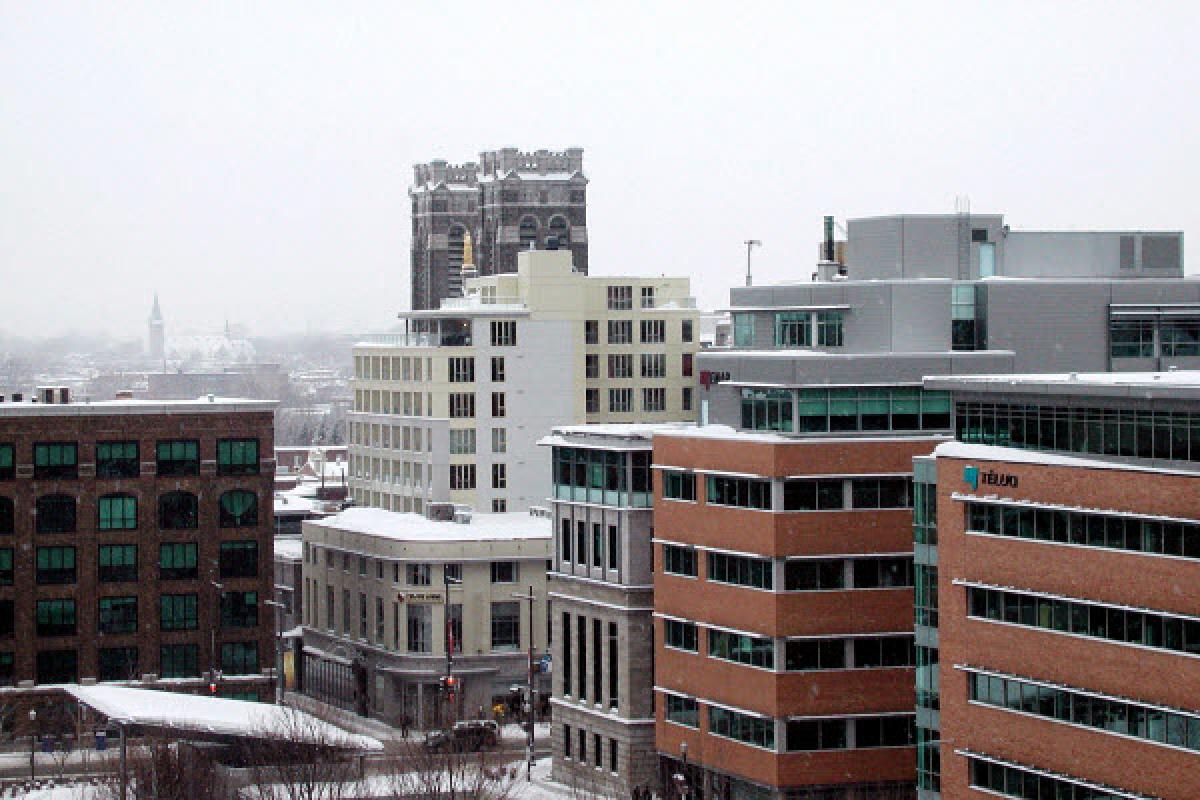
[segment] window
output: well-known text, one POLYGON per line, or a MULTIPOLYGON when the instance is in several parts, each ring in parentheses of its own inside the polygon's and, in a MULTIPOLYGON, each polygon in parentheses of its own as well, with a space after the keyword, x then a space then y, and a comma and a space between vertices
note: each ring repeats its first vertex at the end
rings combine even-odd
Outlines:
POLYGON ((611 772, 617 773, 618 769, 618 743, 616 739, 610 738, 609 741, 609 767, 611 772))
POLYGON ((77 455, 78 446, 74 443, 40 443, 34 445, 34 479, 60 479, 77 477, 78 460, 77 455))
POLYGON ((406 642, 408 653, 432 653, 432 606, 423 604, 408 604, 406 612, 406 642))
POLYGON ((708 634, 708 653, 710 657, 767 669, 774 669, 774 645, 771 637, 757 637, 721 630, 709 629, 708 634))
POLYGON ((101 545, 99 549, 98 568, 98 577, 101 582, 134 582, 138 581, 137 566, 137 545, 101 545))
POLYGON ((40 585, 71 584, 76 583, 76 547, 38 547, 36 553, 36 582, 40 585))
POLYGON ((491 583, 515 583, 518 579, 518 569, 517 562, 513 561, 500 561, 496 562, 491 562, 491 583))
POLYGON ((608 344, 632 344, 632 320, 609 320, 607 324, 608 332, 608 344))
POLYGON ((661 378, 666 376, 666 358, 665 354, 650 354, 642 353, 640 360, 641 369, 640 371, 641 377, 661 378))
POLYGON ((790 640, 785 642, 785 670, 792 671, 846 669, 845 646, 845 639, 807 639, 805 640, 790 640))
POLYGON ((0 586, 8 586, 13 585, 14 579, 13 548, 0 548, 0 586))
POLYGON ((251 475, 259 473, 259 443, 257 439, 220 439, 217 445, 217 471, 219 475, 251 475))
POLYGON ((15 476, 15 447, 11 444, 0 444, 0 480, 12 480, 15 476))
POLYGON ((796 431, 802 433, 836 431, 945 430, 951 427, 949 395, 944 392, 924 391, 917 387, 878 388, 856 387, 841 389, 803 389, 798 392, 796 431))
POLYGON ((130 647, 102 648, 98 651, 99 659, 99 672, 98 679, 102 681, 109 681, 134 680, 140 677, 138 670, 138 649, 135 645, 130 647))
POLYGON ((629 378, 633 376, 633 358, 631 354, 610 354, 608 357, 608 376, 611 378, 629 378))
POLYGON ((662 570, 669 575, 680 575, 692 578, 696 578, 696 552, 694 548, 675 545, 663 545, 662 550, 662 570))
POLYGON ((258 542, 251 540, 244 541, 221 542, 219 549, 219 565, 221 578, 258 577, 258 542))
POLYGON ((706 503, 711 504, 766 510, 771 509, 771 482, 767 480, 751 479, 709 475, 706 482, 706 503))
POLYGON ((841 311, 833 311, 831 312, 818 312, 816 316, 817 324, 817 345, 825 347, 843 347, 843 316, 841 311))
POLYGON ((505 453, 507 449, 507 437, 505 428, 491 428, 491 448, 493 453, 505 453))
POLYGON ((476 432, 474 428, 467 429, 449 429, 449 446, 451 454, 474 454, 476 451, 476 432))
POLYGON ((76 602, 72 599, 37 600, 36 609, 37 637, 76 635, 76 602))
POLYGON ((14 633, 14 601, 11 599, 0 599, 0 637, 11 638, 14 633))
POLYGON ((632 389, 628 388, 622 389, 609 389, 609 411, 613 413, 620 413, 632 411, 632 389))
POLYGON ((40 684, 78 683, 78 656, 76 650, 50 650, 48 651, 38 651, 36 657, 36 675, 35 682, 40 684))
POLYGON ((160 595, 160 626, 162 631, 183 630, 196 630, 198 626, 197 595, 193 594, 184 595, 160 595))
POLYGON ((99 631, 103 634, 137 633, 138 605, 138 598, 134 596, 123 596, 121 597, 103 597, 99 599, 99 631))
POLYGON ((0 534, 12 534, 15 530, 15 503, 9 498, 0 496, 0 534))
POLYGON ((198 662, 198 645, 192 644, 175 644, 160 646, 160 678, 177 678, 198 677, 200 673, 198 662))
POLYGON ((199 443, 194 440, 174 440, 172 441, 159 441, 156 446, 156 454, 157 458, 156 473, 160 476, 183 476, 199 474, 199 443))
POLYGON ((913 636, 891 636, 889 637, 872 637, 853 640, 854 666, 859 668, 911 667, 915 665, 915 648, 913 636))
POLYGON ((912 485, 911 478, 855 478, 851 480, 852 508, 857 509, 903 509, 912 508, 912 485))
POLYGON ((652 309, 656 307, 655 288, 651 286, 640 287, 640 294, 641 308, 646 309, 652 309))
POLYGON ((38 533, 55 533, 74 532, 76 528, 76 503, 73 497, 66 495, 48 495, 38 498, 35 505, 36 515, 36 529, 38 533))
POLYGON ((475 378, 475 362, 473 357, 455 357, 448 359, 448 378, 450 383, 465 383, 474 382, 475 378))
POLYGON ((754 315, 747 313, 733 313, 734 343, 735 347, 750 347, 754 345, 755 332, 754 325, 754 315))
POLYGON ((646 387, 642 389, 642 407, 644 412, 661 412, 666 410, 666 389, 662 387, 646 387))
POLYGON ((762 718, 736 712, 715 706, 710 706, 708 711, 710 734, 726 737, 747 744, 773 750, 775 746, 773 721, 768 718, 762 718))
POLYGON ((747 389, 741 389, 741 427, 750 430, 793 432, 793 392, 785 389, 747 389))
POLYGON ((690 387, 683 387, 681 391, 681 409, 684 411, 691 411, 693 408, 693 389, 690 387))
POLYGON ((492 498, 492 513, 505 513, 507 510, 506 500, 502 498, 492 498))
POLYGON ((664 469, 662 473, 662 497, 672 500, 688 500, 694 502, 696 498, 696 473, 683 473, 683 471, 664 469))
POLYGON ((681 338, 682 342, 687 343, 693 342, 694 335, 693 330, 693 321, 685 319, 681 321, 681 338))
POLYGON ((472 393, 451 393, 448 395, 450 418, 473 418, 475 415, 475 395, 472 393))
POLYGON ((221 623, 221 628, 248 628, 258 626, 258 592, 249 592, 227 591, 221 593, 220 601, 221 623))
POLYGON ((1154 323, 1150 321, 1131 321, 1111 320, 1110 325, 1110 352, 1112 358, 1152 358, 1155 354, 1154 331, 1154 323))
POLYGON ((640 341, 643 343, 663 343, 665 340, 665 320, 641 320, 639 325, 640 331, 640 341))
POLYGON ((127 441, 123 442, 101 442, 96 445, 96 474, 98 478, 122 478, 137 477, 140 472, 138 445, 137 441, 127 441))
POLYGON ((490 340, 492 346, 516 346, 517 342, 517 324, 515 320, 494 320, 490 322, 490 340))
POLYGON ((600 377, 599 370, 599 356, 596 354, 585 354, 585 379, 597 379, 600 377))
POLYGON ((458 653, 462 652, 463 633, 462 622, 462 613, 463 607, 461 603, 452 603, 448 605, 447 614, 450 640, 450 650, 454 653, 458 653))
POLYGON ((784 569, 784 587, 786 591, 802 591, 835 590, 846 588, 844 560, 840 559, 804 559, 786 561, 784 569))
POLYGON ((492 489, 503 489, 507 488, 507 484, 506 465, 502 463, 492 464, 492 489))
POLYGON ((494 382, 504 382, 506 378, 505 361, 505 357, 491 357, 491 380, 494 382))
POLYGON ((570 759, 572 756, 572 733, 570 725, 563 725, 564 745, 563 749, 565 758, 570 759))
POLYGON ((196 528, 198 523, 198 498, 190 492, 174 491, 161 495, 159 499, 159 527, 167 530, 190 529, 196 528))
POLYGON ((600 413, 599 389, 590 388, 585 390, 585 409, 586 413, 600 413))
POLYGON ((695 699, 672 694, 665 694, 665 714, 667 721, 693 728, 699 728, 698 704, 695 699))
POLYGON ((619 568, 619 548, 618 529, 616 525, 608 525, 608 540, 607 544, 608 560, 608 569, 615 570, 619 568))
POLYGON ((840 510, 845 509, 844 481, 840 479, 789 479, 784 481, 784 511, 821 511, 840 510))
POLYGON ((137 526, 137 500, 134 496, 114 494, 103 496, 99 499, 99 517, 98 526, 100 531, 111 530, 135 530, 137 526))
POLYGON ((160 543, 159 577, 163 580, 193 580, 198 578, 198 547, 195 542, 186 543, 160 543))
POLYGON ((413 586, 431 586, 432 568, 430 564, 424 563, 409 563, 405 565, 405 578, 406 584, 413 586))
POLYGON ((602 568, 604 563, 603 555, 604 551, 604 544, 603 529, 601 523, 592 523, 592 560, 591 564, 593 567, 602 568))
POLYGON ((259 671, 257 643, 252 642, 221 643, 221 670, 228 675, 238 675, 255 674, 259 671))
POLYGON ((595 345, 599 343, 598 330, 598 320, 585 320, 585 345, 595 345))
POLYGON ((986 228, 973 228, 971 231, 971 241, 974 243, 984 243, 988 242, 988 232, 986 228))
POLYGON ((1194 320, 1181 320, 1163 319, 1160 324, 1161 354, 1168 357, 1193 357, 1200 356, 1200 321, 1194 320))
POLYGON ((607 286, 607 308, 610 310, 632 310, 632 286, 607 286))
POLYGON ((951 302, 952 320, 952 349, 959 351, 977 350, 976 307, 975 286, 970 284, 953 285, 951 302))
POLYGON ((913 560, 911 556, 903 557, 885 558, 857 558, 852 561, 854 589, 908 587, 913 586, 913 560))
POLYGON ((495 418, 501 418, 506 416, 506 398, 504 392, 491 392, 491 415, 495 418))
POLYGON ((252 492, 244 490, 233 490, 221 494, 219 502, 219 524, 221 528, 250 527, 258 524, 258 507, 257 496, 252 492))
POLYGON ((681 375, 684 377, 693 377, 693 354, 685 353, 681 357, 681 375))
POLYGON ((759 589, 769 590, 773 589, 773 565, 772 560, 729 555, 709 552, 708 557, 708 580, 759 589))
POLYGON ((697 627, 695 623, 671 619, 664 619, 664 642, 667 647, 693 652, 698 652, 698 642, 697 627))
POLYGON ((453 490, 459 490, 472 489, 476 488, 476 465, 472 464, 450 466, 450 488, 453 490))
POLYGON ((811 314, 807 312, 783 312, 775 314, 775 332, 774 343, 776 347, 808 347, 812 346, 811 327, 811 314))
POLYGON ((520 647, 520 607, 518 602, 492 602, 491 607, 491 649, 496 650, 514 650, 520 647))

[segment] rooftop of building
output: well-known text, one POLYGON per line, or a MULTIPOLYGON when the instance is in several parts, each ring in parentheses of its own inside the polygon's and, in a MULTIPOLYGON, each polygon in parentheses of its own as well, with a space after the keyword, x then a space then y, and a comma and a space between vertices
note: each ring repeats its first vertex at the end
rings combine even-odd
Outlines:
POLYGON ((1014 394, 1076 395, 1146 399, 1167 398, 1200 399, 1200 370, 1170 370, 1153 372, 1048 373, 1044 374, 1003 374, 960 376, 929 376, 924 379, 925 388, 951 391, 1014 394))
POLYGON ((14 402, 10 400, 0 401, 0 417, 68 416, 145 415, 208 413, 271 412, 279 405, 276 401, 214 396, 210 395, 193 399, 169 400, 153 400, 138 398, 123 398, 107 400, 72 400, 68 402, 39 402, 30 397, 14 402))
POLYGON ((487 541, 503 541, 549 539, 552 535, 552 519, 523 512, 472 514, 469 522, 458 522, 447 520, 433 520, 419 514, 361 507, 346 509, 338 514, 305 524, 359 534, 404 541, 436 542, 487 541))
POLYGON ((540 446, 585 446, 590 442, 594 442, 600 446, 613 450, 611 446, 624 444, 639 449, 648 449, 651 441, 656 434, 685 431, 695 428, 695 424, 690 422, 665 422, 663 423, 609 423, 554 426, 552 433, 537 441, 540 446))
POLYGON ((951 441, 940 443, 934 450, 933 456, 978 461, 990 461, 1048 466, 1127 471, 1161 474, 1196 475, 1197 471, 1170 467, 1153 466, 1109 459, 1027 449, 951 441))
POLYGON ((918 432, 888 435, 885 433, 862 435, 855 432, 849 432, 843 436, 824 434, 789 434, 739 430, 730 426, 711 424, 693 426, 687 429, 659 431, 656 435, 668 437, 701 438, 734 441, 744 443, 786 444, 791 445, 834 442, 843 443, 849 441, 866 443, 881 442, 911 441, 915 439, 925 439, 948 438, 948 434, 941 434, 934 432, 918 432))
POLYGON ((301 561, 303 552, 303 543, 301 539, 293 537, 275 537, 273 551, 276 559, 291 561, 301 561))

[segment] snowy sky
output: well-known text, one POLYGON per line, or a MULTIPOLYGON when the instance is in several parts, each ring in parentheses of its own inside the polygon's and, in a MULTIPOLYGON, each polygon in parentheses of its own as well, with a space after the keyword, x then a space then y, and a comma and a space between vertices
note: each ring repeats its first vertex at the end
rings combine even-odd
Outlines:
POLYGON ((140 335, 156 288, 171 329, 218 329, 226 316, 254 332, 384 328, 408 299, 408 188, 412 163, 440 156, 457 164, 492 148, 586 148, 592 273, 688 273, 703 305, 722 305, 744 270, 743 238, 763 239, 754 270, 759 283, 809 275, 824 213, 845 217, 898 212, 951 212, 955 195, 968 194, 975 212, 1004 212, 1013 228, 1158 228, 1200 233, 1198 131, 1200 127, 1200 3, 572 3, 242 2, 52 3, 3 0, 0 9, 0 330, 23 335, 86 331, 140 335))

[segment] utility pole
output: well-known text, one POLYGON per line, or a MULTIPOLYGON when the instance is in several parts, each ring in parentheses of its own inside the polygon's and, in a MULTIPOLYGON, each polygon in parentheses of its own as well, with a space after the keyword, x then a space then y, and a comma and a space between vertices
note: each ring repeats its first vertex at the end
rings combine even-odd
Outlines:
POLYGON ((535 596, 533 587, 529 585, 528 594, 513 593, 514 598, 527 601, 529 613, 528 640, 527 689, 527 745, 526 750, 527 782, 531 781, 531 776, 534 746, 534 711, 535 707, 534 672, 534 604, 535 596))
MULTIPOLYGON (((461 578, 451 578, 449 574, 450 563, 444 563, 443 568, 443 582, 444 586, 443 617, 445 660, 445 671, 442 683, 447 694, 443 699, 448 702, 452 696, 457 702, 457 697, 451 694, 454 690, 452 678, 453 651, 455 642, 453 634, 449 612, 450 605, 449 590, 451 585, 461 585, 461 578)), ((444 709, 448 716, 452 716, 453 709, 444 709)), ((445 727, 449 729, 449 724, 445 727)))
POLYGON ((762 241, 755 239, 743 240, 746 247, 746 257, 747 261, 746 276, 746 287, 752 286, 751 255, 752 248, 756 246, 762 247, 762 241))
POLYGON ((282 633, 281 625, 282 619, 283 603, 272 600, 264 600, 263 605, 275 608, 275 657, 276 673, 275 677, 276 689, 276 704, 282 706, 284 702, 283 669, 282 633))

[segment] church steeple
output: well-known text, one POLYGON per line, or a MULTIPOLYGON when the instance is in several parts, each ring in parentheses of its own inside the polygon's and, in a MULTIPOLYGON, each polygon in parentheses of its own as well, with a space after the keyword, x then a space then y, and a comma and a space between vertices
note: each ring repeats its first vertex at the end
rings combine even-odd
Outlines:
POLYGON ((164 323, 161 311, 157 292, 155 292, 150 316, 148 322, 148 353, 151 359, 157 362, 163 359, 165 351, 165 340, 164 323))

